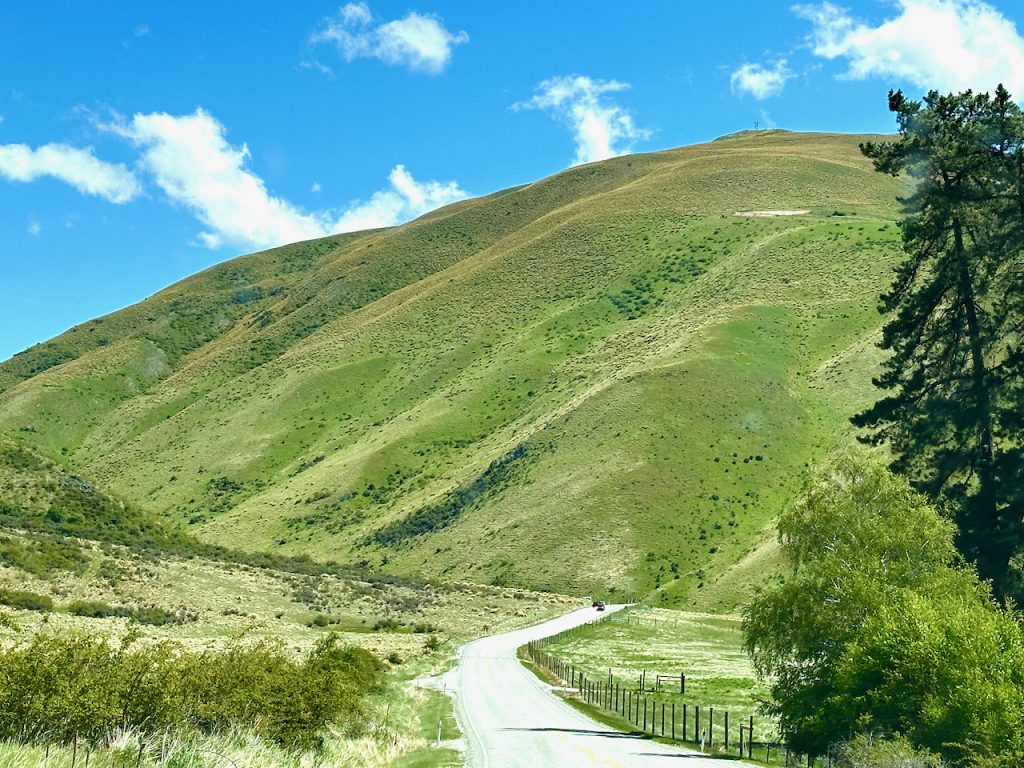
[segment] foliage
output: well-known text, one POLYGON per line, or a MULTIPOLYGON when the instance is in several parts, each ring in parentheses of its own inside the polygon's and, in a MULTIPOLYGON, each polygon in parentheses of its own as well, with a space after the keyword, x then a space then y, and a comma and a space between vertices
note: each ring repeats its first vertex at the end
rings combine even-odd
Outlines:
POLYGON ((903 480, 857 452, 846 452, 809 480, 802 499, 780 517, 779 528, 783 552, 793 571, 783 584, 759 597, 746 609, 745 624, 746 644, 759 674, 770 680, 772 701, 767 708, 778 717, 781 730, 793 750, 823 755, 832 743, 864 732, 903 733, 914 743, 956 760, 1022 750, 1021 727, 1024 723, 1024 636, 1016 614, 998 609, 972 570, 963 567, 955 548, 953 524, 943 519, 903 480))
POLYGON ((24 534, 18 538, 0 535, 0 564, 42 578, 48 578, 60 572, 82 574, 90 560, 78 544, 63 538, 24 534))
POLYGON ((1024 443, 1021 418, 1024 390, 1024 347, 1020 330, 1024 315, 1020 287, 1024 269, 1024 115, 1001 85, 994 94, 928 94, 923 103, 909 100, 900 92, 890 92, 889 105, 898 118, 900 140, 862 146, 879 171, 895 175, 906 171, 917 185, 905 202, 903 233, 906 256, 880 306, 889 316, 880 346, 891 353, 875 385, 890 393, 854 421, 873 430, 866 439, 890 444, 894 453, 893 470, 907 476, 917 488, 954 513, 959 527, 958 547, 1004 597, 1024 585, 1016 585, 1010 560, 1024 549, 1024 443))
POLYGON ((67 606, 67 611, 74 615, 90 618, 129 618, 141 624, 160 626, 171 624, 183 624, 195 618, 181 612, 174 612, 155 606, 115 606, 99 601, 74 601, 67 606))
POLYGON ((479 505, 488 495, 496 493, 518 478, 524 462, 528 456, 528 445, 523 443, 495 460, 478 476, 469 483, 451 492, 441 502, 423 507, 407 517, 384 527, 367 539, 365 543, 374 542, 382 546, 393 545, 407 539, 444 528, 453 523, 462 513, 479 505))
POLYGON ((299 659, 274 644, 232 642, 224 651, 189 652, 169 643, 139 645, 130 634, 119 646, 84 635, 54 635, 42 633, 0 653, 0 739, 28 741, 69 741, 75 738, 97 743, 117 729, 133 728, 144 734, 188 727, 212 734, 240 726, 283 745, 304 748, 317 744, 324 729, 332 725, 358 730, 362 725, 361 698, 378 684, 383 664, 365 650, 341 646, 335 636, 324 637, 305 658, 299 659))
POLYGON ((53 601, 49 596, 41 595, 27 591, 0 588, 0 604, 26 610, 46 612, 53 610, 53 601))
POLYGON ((886 739, 860 734, 840 746, 836 752, 834 765, 838 768, 944 768, 945 764, 942 758, 926 750, 915 749, 904 737, 886 739))

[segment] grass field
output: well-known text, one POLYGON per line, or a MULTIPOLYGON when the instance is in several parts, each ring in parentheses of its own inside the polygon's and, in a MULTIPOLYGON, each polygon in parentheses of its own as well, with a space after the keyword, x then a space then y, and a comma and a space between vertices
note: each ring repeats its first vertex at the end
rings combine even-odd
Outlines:
POLYGON ((543 651, 569 664, 591 681, 605 681, 610 673, 623 690, 630 690, 635 697, 640 691, 641 674, 645 673, 643 697, 657 706, 675 704, 680 733, 682 728, 682 708, 685 703, 689 709, 688 734, 693 741, 694 708, 699 706, 702 712, 702 727, 707 728, 709 709, 716 713, 713 729, 714 743, 721 745, 724 741, 724 713, 729 711, 731 744, 735 747, 738 740, 738 725, 754 715, 757 740, 772 740, 776 734, 773 725, 758 713, 758 706, 767 696, 767 689, 756 677, 742 645, 741 621, 736 617, 654 609, 637 606, 604 619, 579 631, 559 636, 545 645, 543 651), (680 693, 680 675, 685 675, 685 693, 680 693), (659 674, 667 677, 658 685, 659 674))
POLYGON ((106 637, 115 644, 130 636, 143 643, 169 642, 194 651, 218 650, 237 640, 274 642, 293 654, 307 653, 325 633, 335 632, 344 644, 367 648, 385 662, 385 687, 369 695, 365 730, 327 733, 323 750, 311 755, 292 754, 244 732, 208 736, 176 732, 166 735, 112 734, 112 745, 74 744, 39 746, 0 743, 0 766, 37 766, 45 755, 47 766, 82 765, 87 754, 92 766, 136 766, 144 766, 221 768, 223 756, 239 765, 308 768, 313 765, 379 766, 398 765, 448 766, 460 756, 448 746, 457 736, 449 698, 411 684, 414 680, 442 672, 452 664, 454 648, 470 638, 541 621, 578 605, 579 600, 513 588, 427 581, 344 570, 303 572, 282 567, 224 560, 187 549, 187 542, 165 537, 141 514, 21 445, 0 439, 0 485, 5 491, 0 517, 0 646, 16 645, 39 633, 106 637), (63 525, 99 538, 61 536, 63 525), (434 748, 438 720, 444 724, 441 749, 434 748), (173 551, 161 551, 150 543, 166 543, 173 551))
MULTIPOLYGON (((279 766, 283 768, 340 765, 371 768, 387 766, 447 766, 461 764, 461 755, 448 744, 459 737, 447 696, 412 685, 413 680, 441 673, 453 663, 453 649, 471 637, 534 623, 574 607, 571 599, 505 588, 458 585, 428 586, 398 582, 357 582, 329 575, 312 577, 194 558, 146 559, 124 548, 78 542, 91 561, 82 573, 63 573, 43 578, 9 567, 0 568, 0 592, 16 589, 51 598, 54 609, 45 611, 0 608, 0 644, 15 643, 37 632, 79 632, 110 637, 115 642, 130 632, 141 634, 143 643, 169 640, 191 649, 216 649, 233 637, 274 640, 296 653, 307 650, 324 632, 337 632, 344 643, 365 647, 386 661, 385 688, 370 695, 365 733, 328 733, 323 749, 315 754, 292 754, 245 733, 206 736, 174 735, 143 738, 130 733, 116 735, 111 748, 80 744, 76 766, 89 753, 91 766, 135 766, 139 748, 144 748, 142 766, 220 768, 223 755, 239 766, 279 766), (82 595, 93 601, 122 606, 156 606, 187 617, 186 622, 154 626, 119 618, 87 618, 67 612, 82 595), (434 749, 439 719, 443 724, 441 749, 434 749), (316 617, 330 617, 331 623, 318 627, 316 617), (103 580, 102 574, 117 574, 114 583, 103 580)), ((0 766, 37 766, 47 750, 42 746, 0 744, 0 766)), ((50 747, 47 766, 71 766, 75 751, 71 745, 50 747)))
POLYGON ((766 529, 794 491, 797 469, 851 435, 846 418, 870 400, 879 320, 874 308, 899 251, 895 202, 901 183, 875 173, 856 148, 861 136, 753 132, 697 146, 577 167, 536 183, 452 206, 400 227, 296 244, 236 259, 180 283, 133 307, 89 322, 0 364, 0 432, 16 437, 129 502, 209 541, 245 549, 310 554, 399 573, 574 593, 633 595, 664 605, 728 611, 772 571, 775 560, 766 529), (735 213, 763 209, 807 209, 806 215, 753 218, 735 213))

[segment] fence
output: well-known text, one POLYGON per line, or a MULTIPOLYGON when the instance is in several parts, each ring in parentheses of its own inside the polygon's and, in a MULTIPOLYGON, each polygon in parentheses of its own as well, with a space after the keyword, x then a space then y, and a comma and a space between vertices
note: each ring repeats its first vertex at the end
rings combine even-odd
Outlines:
MULTIPOLYGON (((816 766, 831 768, 831 757, 815 758, 790 752, 783 744, 764 738, 753 714, 736 713, 690 701, 668 701, 652 699, 648 694, 671 693, 673 697, 680 697, 686 694, 686 673, 669 674, 655 673, 652 682, 646 671, 641 671, 632 686, 614 676, 611 669, 600 679, 591 679, 573 664, 545 651, 552 641, 584 633, 592 625, 610 618, 602 617, 551 637, 529 642, 525 647, 528 658, 566 686, 588 704, 615 715, 644 733, 697 746, 703 751, 712 750, 762 762, 790 766, 816 766)), ((635 617, 627 617, 625 621, 636 621, 635 617)))

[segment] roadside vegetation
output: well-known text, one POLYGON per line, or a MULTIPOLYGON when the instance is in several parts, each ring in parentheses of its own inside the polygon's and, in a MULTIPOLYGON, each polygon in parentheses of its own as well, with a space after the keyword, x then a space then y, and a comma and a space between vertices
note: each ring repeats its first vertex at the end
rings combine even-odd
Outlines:
POLYGON ((409 765, 438 766, 455 764, 458 755, 446 746, 434 750, 437 718, 446 722, 443 739, 455 738, 445 696, 409 686, 411 679, 444 671, 454 646, 470 637, 532 623, 564 611, 572 603, 562 596, 471 584, 440 584, 308 559, 235 552, 201 543, 122 502, 16 441, 0 439, 0 480, 4 509, 0 524, 0 674, 0 764, 15 766, 81 766, 88 755, 89 766, 222 768, 227 763, 303 768, 316 764, 382 768, 408 757, 409 765))
POLYGON ((205 735, 239 730, 288 748, 308 750, 321 745, 328 727, 357 734, 366 728, 366 714, 361 703, 366 694, 381 684, 382 662, 365 650, 341 645, 337 636, 327 634, 299 659, 277 644, 235 641, 216 651, 189 652, 171 643, 139 644, 137 635, 129 633, 119 641, 76 634, 40 633, 0 652, 0 739, 30 743, 80 743, 85 747, 98 747, 119 730, 133 731, 143 737, 192 730, 205 735))
POLYGON ((742 619, 738 616, 702 614, 637 606, 613 614, 592 624, 554 638, 544 646, 544 651, 572 665, 590 680, 603 680, 610 673, 625 687, 638 691, 642 674, 649 699, 658 702, 709 706, 720 712, 730 710, 738 719, 755 713, 768 688, 759 682, 743 646, 742 619), (680 694, 680 675, 685 675, 685 693, 680 694), (658 684, 658 674, 666 678, 658 684))
POLYGON ((972 568, 964 563, 954 547, 955 528, 903 479, 892 475, 878 460, 852 453, 839 456, 810 480, 802 501, 784 513, 779 524, 783 551, 792 571, 783 584, 761 595, 748 609, 745 622, 746 642, 758 671, 770 682, 769 712, 778 719, 782 734, 793 750, 823 756, 854 735, 904 736, 909 743, 963 766, 983 760, 1018 764, 1024 754, 1024 632, 1017 610, 1000 607, 972 568))
POLYGON ((1024 114, 1001 85, 994 93, 928 94, 921 103, 891 91, 888 104, 898 120, 899 139, 861 146, 880 173, 908 175, 915 183, 902 225, 906 256, 880 306, 888 317, 879 347, 888 353, 876 383, 885 396, 854 419, 867 443, 887 445, 891 459, 888 470, 878 457, 851 451, 841 453, 809 478, 799 501, 783 512, 777 527, 788 574, 749 605, 745 619, 746 643, 756 667, 772 689, 766 709, 777 717, 787 744, 813 755, 830 754, 847 766, 917 765, 1018 766, 1024 760, 1024 622, 1014 602, 1022 596, 1021 555, 1024 551, 1021 416, 1024 304, 1021 300, 1024 218, 1024 114))

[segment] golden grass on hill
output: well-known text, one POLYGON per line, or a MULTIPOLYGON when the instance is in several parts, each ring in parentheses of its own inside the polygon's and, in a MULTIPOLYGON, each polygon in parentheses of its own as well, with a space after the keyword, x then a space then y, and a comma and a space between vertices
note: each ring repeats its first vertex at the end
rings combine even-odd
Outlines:
POLYGON ((895 200, 902 183, 875 173, 856 147, 867 136, 750 132, 706 144, 576 167, 539 182, 446 208, 400 227, 297 244, 233 260, 180 283, 136 306, 90 322, 0 365, 0 431, 17 436, 126 499, 212 542, 250 549, 310 554, 400 573, 567 592, 646 596, 662 605, 730 607, 771 562, 754 556, 778 510, 794 495, 797 469, 851 436, 847 418, 870 400, 879 318, 874 307, 899 253, 895 200), (736 211, 809 211, 795 216, 741 217, 736 211))

